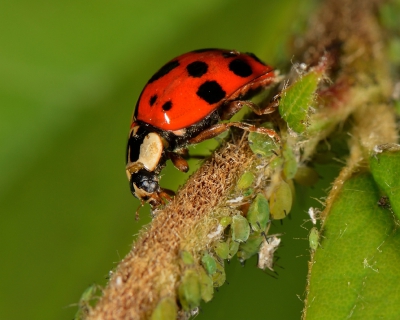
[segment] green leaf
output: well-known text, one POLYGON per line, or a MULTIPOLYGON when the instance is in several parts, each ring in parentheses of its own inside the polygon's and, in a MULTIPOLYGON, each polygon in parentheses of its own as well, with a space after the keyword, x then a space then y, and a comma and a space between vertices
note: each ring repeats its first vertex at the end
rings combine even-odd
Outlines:
POLYGON ((389 210, 381 207, 377 204, 380 197, 380 192, 371 175, 367 174, 361 174, 345 182, 341 191, 337 197, 325 222, 321 240, 321 247, 317 248, 312 263, 312 268, 309 278, 308 294, 305 311, 305 319, 344 319, 348 318, 367 319, 400 319, 400 293, 398 286, 400 279, 398 268, 400 261, 400 236, 389 210))
POLYGON ((377 154, 371 157, 370 162, 371 171, 374 178, 379 187, 383 192, 389 199, 391 208, 396 216, 400 219, 400 152, 398 151, 392 152, 388 150, 380 154, 377 154))
POLYGON ((318 84, 322 72, 319 70, 314 70, 301 77, 293 84, 284 90, 283 89, 279 107, 279 113, 291 129, 298 133, 302 133, 307 129, 306 125, 309 108, 312 102, 313 96, 318 84))

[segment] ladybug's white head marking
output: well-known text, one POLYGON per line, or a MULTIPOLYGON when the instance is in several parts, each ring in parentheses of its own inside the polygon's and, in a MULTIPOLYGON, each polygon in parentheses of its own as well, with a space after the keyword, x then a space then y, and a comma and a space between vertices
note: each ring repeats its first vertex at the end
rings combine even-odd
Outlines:
POLYGON ((137 162, 142 163, 145 169, 151 172, 155 170, 160 161, 163 150, 163 142, 160 136, 156 133, 150 132, 144 139, 140 147, 140 151, 139 156, 137 162))

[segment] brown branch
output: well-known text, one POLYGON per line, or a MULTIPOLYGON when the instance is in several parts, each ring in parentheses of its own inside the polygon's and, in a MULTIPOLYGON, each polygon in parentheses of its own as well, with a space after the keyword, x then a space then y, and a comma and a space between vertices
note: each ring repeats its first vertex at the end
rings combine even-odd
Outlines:
POLYGON ((230 191, 234 186, 237 179, 255 160, 255 156, 245 143, 237 145, 228 143, 220 150, 194 174, 167 207, 156 212, 156 216, 146 230, 141 233, 132 250, 123 260, 115 271, 96 308, 89 314, 88 319, 148 319, 158 302, 164 297, 172 297, 175 302, 177 286, 180 279, 180 252, 184 250, 190 252, 197 260, 199 251, 208 247, 214 239, 206 236, 216 229, 220 217, 229 214, 223 209, 230 191))

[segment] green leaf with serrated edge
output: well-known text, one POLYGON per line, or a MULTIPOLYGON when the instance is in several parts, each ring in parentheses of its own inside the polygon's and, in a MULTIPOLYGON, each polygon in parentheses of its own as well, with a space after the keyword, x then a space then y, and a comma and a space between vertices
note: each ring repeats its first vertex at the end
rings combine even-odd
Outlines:
POLYGON ((309 280, 308 295, 306 303, 306 313, 304 319, 344 319, 348 318, 361 319, 400 319, 400 292, 397 287, 400 282, 400 274, 397 269, 400 264, 400 234, 396 231, 396 227, 391 214, 388 210, 378 206, 377 202, 380 196, 380 192, 371 175, 365 173, 354 177, 345 182, 340 193, 337 197, 325 222, 320 244, 315 253, 309 280))
POLYGON ((305 131, 308 112, 311 103, 321 75, 321 73, 317 71, 312 71, 303 76, 290 86, 282 91, 281 99, 279 105, 279 112, 283 119, 287 122, 289 127, 297 133, 301 133, 305 131))
POLYGON ((389 199, 389 203, 395 215, 400 218, 400 151, 393 152, 389 151, 384 151, 383 153, 374 155, 370 159, 370 163, 371 171, 378 186, 389 199))

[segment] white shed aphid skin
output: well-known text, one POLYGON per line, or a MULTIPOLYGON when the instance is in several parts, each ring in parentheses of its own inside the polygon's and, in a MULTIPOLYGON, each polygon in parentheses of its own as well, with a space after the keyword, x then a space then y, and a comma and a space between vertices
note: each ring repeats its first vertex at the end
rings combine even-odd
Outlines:
POLYGON ((311 207, 308 210, 308 215, 309 215, 311 220, 314 225, 316 225, 317 220, 320 213, 319 209, 311 207))
POLYGON ((223 231, 224 231, 224 227, 220 224, 218 224, 216 230, 208 234, 207 237, 212 240, 219 238, 223 231))
POLYGON ((281 239, 274 235, 275 236, 271 236, 268 240, 266 239, 265 238, 259 250, 258 259, 258 268, 264 270, 267 268, 272 271, 274 272, 273 266, 274 264, 274 254, 278 247, 281 241, 281 239))

